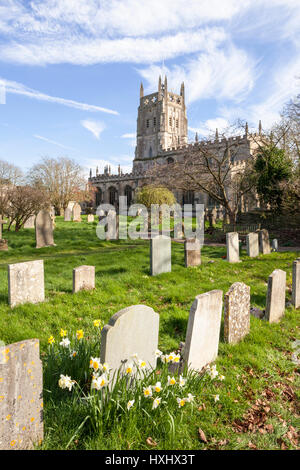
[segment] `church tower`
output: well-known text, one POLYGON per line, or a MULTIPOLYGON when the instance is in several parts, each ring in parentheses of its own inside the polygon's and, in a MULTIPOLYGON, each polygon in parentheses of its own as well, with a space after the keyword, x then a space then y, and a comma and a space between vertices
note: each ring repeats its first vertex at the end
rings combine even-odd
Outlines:
POLYGON ((149 95, 144 96, 143 86, 141 83, 140 94, 140 104, 138 109, 137 128, 137 143, 135 153, 135 162, 148 161, 160 155, 162 151, 168 148, 176 148, 181 145, 187 144, 188 138, 187 122, 184 87, 184 83, 181 84, 180 95, 174 93, 168 90, 166 76, 163 84, 160 76, 158 86, 158 91, 149 95))

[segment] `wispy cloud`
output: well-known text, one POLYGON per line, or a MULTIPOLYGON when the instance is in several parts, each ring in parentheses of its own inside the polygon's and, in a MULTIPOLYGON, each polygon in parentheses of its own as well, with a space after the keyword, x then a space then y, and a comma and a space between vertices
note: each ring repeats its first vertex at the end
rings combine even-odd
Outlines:
POLYGON ((38 139, 46 142, 60 147, 65 149, 72 150, 77 150, 73 148, 60 143, 54 140, 49 139, 45 137, 35 134, 34 133, 34 137, 38 139))
POLYGON ((99 139, 101 134, 105 128, 105 124, 103 122, 99 121, 85 120, 81 120, 83 121, 80 121, 82 126, 92 133, 97 139, 99 139))
POLYGON ((9 81, 0 77, 0 79, 5 88, 6 94, 16 94, 26 96, 30 98, 35 99, 40 101, 44 101, 58 104, 81 110, 93 112, 102 112, 115 115, 119 114, 118 112, 113 110, 95 105, 88 104, 68 99, 57 97, 51 96, 36 90, 30 88, 20 83, 12 81, 9 81))

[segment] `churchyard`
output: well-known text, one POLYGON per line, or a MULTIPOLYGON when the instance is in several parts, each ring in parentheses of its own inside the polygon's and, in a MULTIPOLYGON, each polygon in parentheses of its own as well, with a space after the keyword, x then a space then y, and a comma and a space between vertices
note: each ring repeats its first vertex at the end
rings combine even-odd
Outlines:
MULTIPOLYGON (((296 430, 299 426, 299 409, 297 399, 299 388, 299 366, 296 341, 299 336, 299 312, 292 306, 292 277, 293 263, 300 255, 299 251, 286 251, 248 257, 245 244, 237 256, 234 237, 228 237, 233 245, 233 255, 229 255, 226 246, 205 245, 201 251, 201 265, 188 267, 183 243, 171 242, 171 271, 151 276, 150 241, 140 240, 100 241, 96 236, 96 221, 88 221, 87 216, 81 216, 81 222, 64 221, 64 217, 56 217, 53 246, 37 248, 33 229, 24 229, 17 233, 4 231, 10 249, 0 254, 0 339, 7 345, 19 342, 27 349, 26 339, 39 339, 43 373, 44 439, 36 447, 40 449, 294 449, 298 446, 296 430), (148 341, 155 345, 158 330, 158 347, 165 357, 173 353, 169 364, 159 358, 156 370, 143 379, 136 388, 128 387, 124 378, 120 380, 110 396, 98 402, 87 400, 91 370, 97 370, 97 366, 89 361, 100 357, 100 330, 114 314, 133 305, 145 305, 154 321, 148 325, 146 311, 144 329, 136 328, 136 319, 124 326, 124 336, 128 339, 126 348, 134 341, 138 350, 148 341), (7 265, 36 260, 43 261, 45 298, 39 293, 39 303, 27 303, 14 306, 8 303, 7 265), (176 362, 181 342, 187 342, 181 354, 189 361, 200 342, 212 365, 203 375, 187 373, 182 367, 181 376, 177 375, 176 362), (213 326, 210 338, 189 336, 206 304, 213 313, 213 326), (162 400, 155 408, 145 393, 151 384, 162 391, 162 400), (285 289, 285 304, 273 313, 272 296, 285 289), (78 383, 62 382, 58 386, 59 374, 68 375, 78 383), (88 290, 81 290, 83 272, 88 271, 88 290), (67 337, 72 341, 68 348, 58 345, 67 337), (270 322, 259 318, 265 309, 270 322), (248 316, 250 304, 255 315, 248 316), (172 376, 177 381, 172 390, 172 376), (286 289, 282 286, 286 272, 286 289), (201 294, 217 291, 210 296, 201 294), (279 282, 275 270, 279 270, 279 282), (273 316, 278 321, 271 323, 273 316)), ((101 356, 110 358, 109 348, 104 346, 103 337, 108 345, 113 331, 106 327, 105 333, 102 337, 101 356)), ((151 388, 150 393, 154 399, 161 395, 151 388)), ((6 445, 19 445, 13 440, 6 445)), ((27 380, 26 393, 31 385, 27 380)), ((39 348, 34 341, 32 347, 39 348)))

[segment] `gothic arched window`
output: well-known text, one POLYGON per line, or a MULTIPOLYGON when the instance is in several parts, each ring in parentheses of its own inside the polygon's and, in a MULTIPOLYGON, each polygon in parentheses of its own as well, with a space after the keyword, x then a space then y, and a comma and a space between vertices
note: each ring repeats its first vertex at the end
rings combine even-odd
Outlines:
POLYGON ((190 204, 194 205, 194 191, 190 190, 188 191, 186 191, 183 196, 183 204, 190 204))
POLYGON ((150 145, 149 154, 149 158, 152 158, 152 148, 150 145))
POLYGON ((115 187, 110 187, 109 190, 109 203, 114 206, 117 201, 117 197, 118 193, 115 187))
POLYGON ((127 185, 125 188, 125 195, 127 198, 127 205, 130 206, 132 202, 133 196, 133 191, 131 187, 127 185))
POLYGON ((96 206, 99 206, 101 204, 102 200, 102 192, 101 188, 97 188, 96 197, 96 206))

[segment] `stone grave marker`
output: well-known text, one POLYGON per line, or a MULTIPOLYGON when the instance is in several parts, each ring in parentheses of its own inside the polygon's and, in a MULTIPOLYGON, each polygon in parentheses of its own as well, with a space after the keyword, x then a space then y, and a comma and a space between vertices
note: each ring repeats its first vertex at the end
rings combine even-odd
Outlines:
POLYGON ((272 245, 272 251, 278 252, 278 239, 273 239, 272 242, 271 247, 272 245))
POLYGON ((94 222, 94 215, 92 214, 88 214, 87 218, 87 222, 90 223, 94 222))
POLYGON ((152 276, 157 275, 161 273, 167 272, 171 272, 171 238, 163 235, 160 235, 155 237, 150 240, 150 272, 152 276))
POLYGON ((77 203, 75 203, 72 210, 73 217, 73 221, 80 222, 81 222, 81 206, 77 203))
POLYGON ((293 266, 292 289, 292 303, 296 309, 300 307, 300 258, 299 258, 295 260, 294 259, 293 266))
POLYGON ((265 318, 271 323, 279 321, 284 314, 285 310, 285 303, 286 281, 286 272, 276 268, 268 278, 268 287, 266 303, 266 313, 265 318))
POLYGON ((258 233, 252 232, 254 233, 251 233, 247 234, 246 239, 247 255, 250 257, 255 257, 259 256, 259 246, 258 233))
POLYGON ((64 212, 64 221, 71 221, 72 219, 72 210, 68 207, 67 207, 64 212))
POLYGON ((159 320, 159 314, 149 307, 144 305, 134 305, 121 310, 111 317, 108 324, 103 327, 101 334, 101 350, 100 355, 101 363, 107 362, 114 372, 127 362, 133 362, 133 355, 137 354, 138 358, 146 362, 148 368, 156 368, 156 357, 155 352, 158 346, 159 320))
POLYGON ((83 265, 73 269, 73 293, 75 293, 81 290, 90 290, 95 288, 95 266, 91 266, 83 265))
POLYGON ((24 228, 27 229, 31 229, 35 228, 35 221, 36 217, 35 215, 31 215, 27 220, 24 225, 24 228))
POLYGON ((270 254, 271 252, 269 239, 269 235, 268 230, 264 229, 263 229, 258 232, 259 234, 259 248, 261 253, 264 254, 270 254))
POLYGON ((234 263, 239 262, 239 236, 237 232, 230 232, 226 234, 227 255, 227 261, 230 263, 234 263))
POLYGON ((8 222, 4 220, 3 220, 0 215, 0 251, 7 251, 8 249, 8 244, 7 240, 3 239, 2 236, 2 226, 8 222))
POLYGON ((42 397, 43 387, 42 364, 39 355, 39 340, 35 339, 31 339, 0 347, 0 450, 8 450, 12 449, 23 450, 33 449, 34 444, 39 444, 43 439, 43 406, 42 397))
POLYGON ((222 305, 222 300, 223 292, 220 290, 214 290, 197 296, 192 305, 189 316, 184 349, 183 354, 184 362, 193 369, 200 371, 203 367, 212 362, 217 358, 221 323, 222 305))
POLYGON ((36 248, 39 248, 51 246, 55 246, 53 235, 53 223, 49 212, 45 210, 41 210, 37 215, 35 223, 36 239, 36 248))
POLYGON ((250 330, 250 287, 240 282, 236 282, 230 287, 229 291, 225 294, 224 301, 224 340, 228 343, 236 344, 246 336, 250 330))
POLYGON ((119 231, 119 215, 118 217, 115 210, 109 210, 106 218, 107 226, 106 236, 106 240, 114 240, 118 239, 119 231))
POLYGON ((8 265, 8 289, 9 303, 11 307, 25 303, 36 303, 43 302, 45 298, 44 287, 44 263, 42 259, 33 261, 11 264, 8 265))
POLYGON ((197 266, 201 264, 201 247, 200 240, 194 239, 188 239, 190 240, 185 240, 184 244, 185 260, 185 267, 193 266, 197 266))

